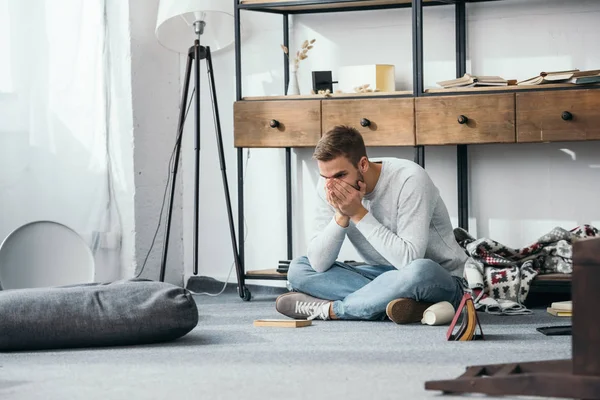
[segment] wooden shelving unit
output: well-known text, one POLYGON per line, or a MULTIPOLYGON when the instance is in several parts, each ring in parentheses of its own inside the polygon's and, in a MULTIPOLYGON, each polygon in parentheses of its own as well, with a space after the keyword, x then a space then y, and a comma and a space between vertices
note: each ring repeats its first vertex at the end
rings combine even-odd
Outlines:
MULTIPOLYGON (((241 0, 235 3, 236 37, 236 96, 234 129, 235 145, 238 149, 238 216, 240 256, 242 271, 238 271, 240 297, 249 301, 250 295, 245 286, 245 279, 287 279, 286 275, 271 269, 246 272, 244 257, 244 228, 243 147, 261 147, 284 148, 286 152, 287 248, 287 258, 292 260, 292 203, 291 148, 314 146, 323 132, 333 123, 345 123, 355 125, 364 136, 367 146, 412 146, 414 150, 414 161, 425 168, 425 146, 456 144, 459 226, 468 230, 468 145, 486 143, 514 143, 583 140, 600 140, 600 89, 600 85, 551 84, 546 85, 458 88, 448 89, 438 88, 424 89, 423 42, 423 8, 427 6, 446 6, 455 8, 456 77, 462 77, 466 72, 467 38, 466 4, 498 0, 241 0), (393 8, 412 8, 413 90, 388 93, 335 93, 331 95, 267 96, 242 96, 242 82, 240 12, 245 11, 263 12, 281 14, 283 25, 282 43, 289 48, 289 17, 295 14, 301 14, 371 10, 393 8), (403 131, 396 136, 395 130, 403 131)), ((289 77, 288 59, 282 57, 285 82, 283 94, 287 92, 289 77)))

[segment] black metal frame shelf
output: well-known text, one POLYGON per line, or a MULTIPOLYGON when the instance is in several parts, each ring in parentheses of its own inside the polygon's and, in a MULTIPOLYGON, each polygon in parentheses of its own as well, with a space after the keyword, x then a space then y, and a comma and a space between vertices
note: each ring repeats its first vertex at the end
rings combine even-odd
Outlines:
MULTIPOLYGON (((270 13, 291 15, 353 11, 377 10, 388 9, 410 8, 412 5, 412 0, 290 0, 288 1, 252 1, 239 4, 238 8, 245 10, 270 13)), ((460 0, 425 0, 423 5, 428 6, 451 5, 462 1, 460 0)), ((504 1, 502 0, 463 0, 470 3, 497 1, 504 1)))
MULTIPOLYGON (((582 89, 576 85, 560 87, 552 85, 538 87, 497 89, 473 88, 466 90, 452 90, 424 89, 423 34, 423 6, 455 6, 456 73, 456 77, 462 77, 466 72, 466 3, 494 2, 503 0, 334 0, 299 0, 264 2, 239 3, 240 0, 234 0, 235 32, 236 101, 316 100, 333 101, 340 99, 364 99, 466 95, 513 93, 536 91, 582 89), (283 44, 289 48, 289 15, 333 12, 412 8, 413 91, 408 93, 396 94, 335 95, 331 97, 319 96, 268 96, 243 98, 242 93, 242 79, 240 14, 241 10, 281 14, 283 25, 283 44)), ((245 283, 245 279, 274 279, 285 280, 286 276, 282 274, 268 274, 268 270, 245 272, 244 224, 244 205, 243 148, 238 147, 238 215, 239 257, 242 271, 238 271, 240 296, 245 300, 250 299, 245 283)), ((460 227, 467 230, 469 225, 468 178, 468 145, 456 145, 457 154, 458 218, 460 227)), ((291 147, 285 148, 286 162, 287 238, 287 257, 290 261, 293 257, 292 224, 291 147)), ((414 148, 414 161, 425 168, 425 147, 417 144, 414 148)), ((285 54, 283 58, 284 78, 284 93, 287 93, 289 81, 289 64, 285 54)), ((600 84, 593 87, 600 89, 600 84)))
MULTIPOLYGON (((241 11, 246 10, 269 12, 275 12, 282 14, 283 24, 283 45, 289 48, 289 15, 300 13, 307 13, 351 11, 381 9, 383 5, 392 8, 412 7, 413 53, 413 91, 412 96, 408 94, 396 97, 419 97, 424 95, 423 74, 423 5, 454 5, 456 9, 456 45, 457 52, 456 71, 457 77, 464 75, 466 68, 466 21, 465 0, 456 0, 444 2, 432 2, 421 0, 412 0, 408 3, 365 5, 340 8, 339 3, 358 3, 362 0, 348 0, 343 2, 331 0, 303 0, 268 3, 270 7, 265 4, 240 4, 238 0, 234 0, 235 34, 236 90, 236 101, 242 101, 241 31, 240 27, 241 11), (307 10, 274 10, 273 6, 305 6, 326 4, 337 5, 337 7, 307 10)), ((241 297, 247 301, 251 299, 245 284, 245 279, 262 279, 260 274, 247 274, 245 265, 244 228, 244 190, 243 167, 243 148, 239 147, 238 152, 238 218, 239 258, 242 271, 238 271, 238 291, 241 297)), ((457 149, 458 188, 459 198, 459 220, 461 228, 468 229, 468 168, 467 149, 466 145, 459 145, 457 149)), ((293 257, 292 227, 291 147, 285 148, 286 156, 286 190, 287 212, 287 257, 290 261, 293 257)), ((414 161, 423 167, 425 166, 425 155, 424 146, 414 146, 414 161)), ((289 66, 287 58, 283 56, 285 94, 289 83, 289 66)), ((286 280, 285 276, 273 276, 269 279, 277 279, 286 280)), ((503 1, 501 0, 479 0, 483 1, 503 1)))

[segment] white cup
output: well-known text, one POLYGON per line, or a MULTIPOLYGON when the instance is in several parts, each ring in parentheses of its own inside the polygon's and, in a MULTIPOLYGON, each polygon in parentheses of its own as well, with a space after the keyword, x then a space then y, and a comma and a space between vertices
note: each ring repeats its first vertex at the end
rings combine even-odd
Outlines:
POLYGON ((431 306, 424 311, 422 320, 421 321, 422 324, 433 325, 442 325, 447 324, 451 322, 455 314, 455 310, 452 304, 446 301, 442 301, 444 302, 439 302, 431 306))

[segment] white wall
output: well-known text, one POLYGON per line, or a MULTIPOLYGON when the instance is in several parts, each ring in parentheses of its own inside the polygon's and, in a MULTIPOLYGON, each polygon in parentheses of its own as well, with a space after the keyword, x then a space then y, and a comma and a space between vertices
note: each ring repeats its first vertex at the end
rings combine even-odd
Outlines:
MULTIPOLYGON (((554 226, 569 228, 586 223, 600 225, 598 202, 600 195, 600 142, 470 146, 470 229, 476 236, 488 236, 512 246, 525 246, 554 226)), ((468 72, 484 75, 498 74, 507 78, 524 79, 537 75, 540 71, 572 68, 591 69, 600 67, 600 54, 595 51, 600 34, 600 2, 592 0, 566 2, 555 0, 510 0, 496 3, 468 4, 468 72)), ((411 10, 406 9, 299 16, 293 19, 294 32, 291 50, 297 49, 303 40, 316 38, 315 47, 300 68, 300 86, 303 93, 311 91, 310 70, 333 69, 343 65, 386 63, 396 64, 397 90, 412 90, 411 10)), ((246 264, 249 269, 275 268, 279 259, 286 258, 285 153, 280 149, 251 149, 245 184, 247 233, 246 264)), ((205 92, 203 96, 203 140, 201 191, 200 274, 224 280, 232 262, 227 223, 209 106, 205 92)), ((244 95, 283 95, 282 53, 279 47, 282 37, 281 16, 242 12, 249 35, 242 41, 244 95)), ((435 81, 455 77, 454 6, 425 8, 425 87, 435 87, 435 81)), ((305 253, 314 200, 314 187, 318 174, 310 149, 296 149, 293 153, 294 182, 294 256, 305 253)), ((230 185, 235 209, 237 197, 236 151, 233 147, 232 103, 235 99, 233 50, 214 57, 230 185)), ((426 147, 426 168, 440 189, 455 225, 457 220, 456 148, 452 146, 426 147)), ((186 157, 184 168, 184 258, 186 279, 191 273, 191 233, 193 182, 190 157, 186 157)), ((412 148, 370 148, 370 157, 394 156, 413 159, 412 148)), ((351 258, 355 253, 346 245, 340 258, 351 258)), ((188 149, 192 139, 188 133, 188 149)))
MULTIPOLYGON (((168 165, 175 142, 179 104, 179 56, 167 50, 159 44, 154 33, 158 6, 158 0, 130 0, 131 58, 133 117, 135 142, 134 159, 135 187, 135 240, 137 271, 142 267, 156 230, 165 187, 169 173, 168 165)), ((165 280, 172 283, 181 284, 183 280, 182 255, 182 245, 181 182, 178 182, 172 224, 168 263, 165 280)), ((144 270, 142 277, 158 280, 162 254, 164 233, 164 224, 160 229, 144 270)), ((167 206, 165 205, 162 221, 166 221, 167 206)))

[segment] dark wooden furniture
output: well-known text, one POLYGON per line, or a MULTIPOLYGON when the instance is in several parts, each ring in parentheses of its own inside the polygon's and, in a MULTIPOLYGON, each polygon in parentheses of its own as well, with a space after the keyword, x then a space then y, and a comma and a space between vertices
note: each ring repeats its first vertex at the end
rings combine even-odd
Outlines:
POLYGON ((580 240, 574 244, 573 254, 574 266, 572 285, 573 298, 572 359, 474 366, 468 367, 463 375, 453 380, 430 381, 425 383, 425 389, 441 391, 445 394, 468 393, 480 393, 490 395, 520 395, 585 399, 600 399, 600 325, 597 308, 600 302, 600 238, 580 240))

